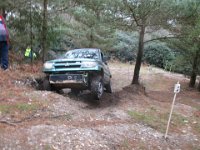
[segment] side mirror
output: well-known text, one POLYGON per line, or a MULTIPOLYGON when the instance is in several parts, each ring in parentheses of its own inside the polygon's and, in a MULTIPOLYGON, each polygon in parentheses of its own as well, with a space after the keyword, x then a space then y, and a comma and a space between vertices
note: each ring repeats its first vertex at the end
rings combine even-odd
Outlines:
POLYGON ((107 60, 108 62, 109 58, 108 56, 104 56, 103 58, 103 62, 107 65, 107 60))

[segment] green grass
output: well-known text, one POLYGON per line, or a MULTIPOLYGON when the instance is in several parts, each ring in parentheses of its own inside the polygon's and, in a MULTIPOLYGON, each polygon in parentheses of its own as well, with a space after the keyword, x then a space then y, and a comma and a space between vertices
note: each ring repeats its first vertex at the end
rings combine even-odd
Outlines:
POLYGON ((137 149, 141 150, 145 150, 149 148, 147 146, 146 148, 146 143, 142 142, 144 141, 138 140, 140 141, 136 141, 129 139, 125 138, 120 145, 119 150, 133 150, 136 146, 137 148, 137 149))
POLYGON ((131 150, 131 146, 128 140, 129 139, 125 139, 122 143, 121 145, 121 149, 131 150))
MULTIPOLYGON (((132 110, 127 112, 129 116, 130 116, 136 121, 142 123, 151 127, 163 133, 165 133, 166 128, 169 115, 169 113, 165 113, 157 112, 155 108, 151 108, 145 112, 141 112, 135 111, 132 110)), ((186 118, 178 114, 175 114, 175 112, 172 116, 171 124, 173 124, 173 128, 177 128, 178 129, 185 124, 184 120, 186 120, 186 118)))
POLYGON ((200 124, 198 123, 194 125, 194 128, 196 132, 200 133, 200 124))
POLYGON ((19 111, 29 111, 36 110, 38 108, 38 104, 29 104, 23 103, 21 104, 17 104, 16 107, 19 111))
POLYGON ((48 145, 45 145, 44 148, 44 150, 53 150, 55 149, 51 147, 53 146, 48 145))
POLYGON ((6 114, 11 113, 15 111, 25 112, 27 111, 31 111, 35 110, 39 108, 39 105, 37 104, 33 104, 21 103, 17 103, 19 104, 14 104, 10 105, 12 104, 9 104, 5 105, 7 104, 0 105, 0 111, 2 114, 6 114))
POLYGON ((0 105, 0 112, 4 114, 7 113, 9 113, 11 109, 12 108, 8 105, 0 105))

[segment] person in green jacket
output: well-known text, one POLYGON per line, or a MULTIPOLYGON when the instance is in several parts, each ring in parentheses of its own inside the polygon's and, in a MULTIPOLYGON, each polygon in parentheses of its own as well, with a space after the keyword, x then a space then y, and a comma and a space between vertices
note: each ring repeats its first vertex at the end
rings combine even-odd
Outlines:
POLYGON ((25 55, 24 53, 25 59, 30 61, 32 57, 34 60, 37 56, 35 52, 31 52, 31 50, 30 46, 28 46, 25 51, 25 55), (32 56, 33 53, 33 58, 32 56))

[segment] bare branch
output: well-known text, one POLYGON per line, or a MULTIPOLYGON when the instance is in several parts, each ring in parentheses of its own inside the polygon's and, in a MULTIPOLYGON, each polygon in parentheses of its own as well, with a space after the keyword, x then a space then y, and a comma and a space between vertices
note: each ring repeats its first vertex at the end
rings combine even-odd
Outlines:
POLYGON ((0 120, 0 123, 7 124, 12 126, 16 126, 17 125, 13 123, 5 120, 0 120))
POLYGON ((173 39, 186 38, 186 36, 178 36, 170 37, 164 36, 166 37, 161 37, 149 40, 145 41, 144 40, 144 44, 154 41, 160 40, 173 39))
POLYGON ((132 7, 129 5, 128 4, 127 0, 123 0, 124 5, 128 7, 132 14, 132 16, 134 20, 135 21, 137 26, 141 26, 141 24, 139 24, 139 19, 137 19, 137 18, 132 7))

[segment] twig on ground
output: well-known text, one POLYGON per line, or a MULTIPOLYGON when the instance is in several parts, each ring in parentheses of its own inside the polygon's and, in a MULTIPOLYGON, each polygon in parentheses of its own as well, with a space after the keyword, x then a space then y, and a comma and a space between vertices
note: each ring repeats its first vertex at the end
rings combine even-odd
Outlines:
POLYGON ((16 126, 16 124, 15 123, 4 120, 0 120, 0 123, 7 124, 12 126, 16 126))

